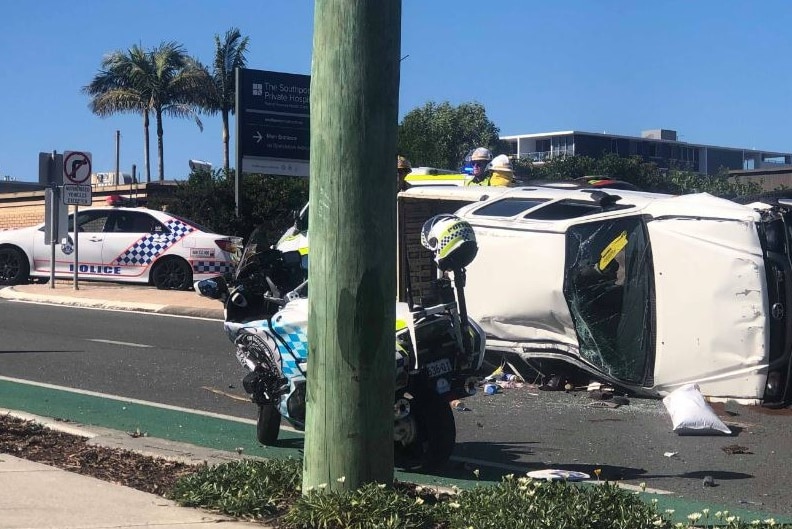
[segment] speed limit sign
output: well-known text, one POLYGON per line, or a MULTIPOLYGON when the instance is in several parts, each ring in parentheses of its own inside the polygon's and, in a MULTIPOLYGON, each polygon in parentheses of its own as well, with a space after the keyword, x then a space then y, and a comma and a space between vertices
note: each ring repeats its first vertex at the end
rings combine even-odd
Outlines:
POLYGON ((89 180, 92 170, 91 153, 78 151, 66 151, 63 156, 63 169, 64 183, 73 184, 82 184, 89 180))

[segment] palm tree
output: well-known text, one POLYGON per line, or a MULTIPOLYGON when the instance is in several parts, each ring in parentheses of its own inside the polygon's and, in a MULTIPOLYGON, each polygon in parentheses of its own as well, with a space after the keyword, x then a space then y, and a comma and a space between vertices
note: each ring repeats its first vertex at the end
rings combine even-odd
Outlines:
POLYGON ((150 52, 151 61, 153 66, 153 74, 147 81, 151 97, 149 107, 154 113, 157 125, 159 181, 164 180, 164 162, 162 118, 165 114, 176 117, 192 117, 201 131, 203 131, 203 125, 198 115, 198 107, 197 102, 200 98, 200 91, 207 86, 209 79, 205 68, 196 60, 186 55, 181 45, 174 42, 165 42, 150 52))
POLYGON ((227 176, 230 170, 229 155, 229 114, 234 113, 236 92, 236 69, 246 67, 246 53, 249 41, 248 37, 243 38, 238 28, 229 28, 222 40, 219 35, 215 34, 215 53, 212 71, 212 89, 206 94, 206 98, 202 105, 203 109, 210 114, 221 113, 223 130, 222 130, 224 162, 224 171, 227 176))
POLYGON ((149 105, 150 98, 143 86, 139 86, 136 82, 139 78, 147 76, 143 73, 149 70, 149 56, 140 46, 135 45, 126 52, 120 51, 114 51, 103 58, 100 71, 89 84, 81 90, 92 97, 89 106, 92 112, 99 116, 104 117, 117 113, 129 112, 138 113, 143 116, 144 140, 144 157, 146 176, 146 181, 150 182, 149 126, 150 122, 149 105))
POLYGON ((150 51, 145 51, 135 45, 127 52, 113 52, 103 60, 101 71, 83 91, 93 96, 90 106, 93 112, 102 116, 120 112, 138 112, 144 115, 145 146, 147 182, 150 178, 148 147, 148 135, 149 114, 153 112, 157 128, 158 166, 159 181, 164 181, 163 114, 178 117, 193 117, 199 129, 203 131, 203 125, 197 114, 197 104, 201 92, 208 84, 209 78, 205 68, 196 60, 188 56, 181 45, 174 42, 164 42, 150 51))

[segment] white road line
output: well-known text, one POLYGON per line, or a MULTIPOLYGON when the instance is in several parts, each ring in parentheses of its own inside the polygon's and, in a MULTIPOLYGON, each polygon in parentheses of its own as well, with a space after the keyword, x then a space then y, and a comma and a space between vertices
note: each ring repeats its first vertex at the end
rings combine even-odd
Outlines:
MULTIPOLYGON (((15 378, 0 375, 0 380, 27 385, 62 391, 95 397, 104 398, 121 402, 129 403, 198 415, 231 421, 241 423, 255 425, 258 421, 228 415, 187 408, 159 403, 86 390, 79 389, 15 378)), ((282 424, 281 429, 296 433, 304 433, 286 424, 282 424)))
POLYGON ((100 339, 86 339, 89 341, 108 344, 115 345, 119 345, 133 347, 146 348, 150 348, 155 347, 151 345, 141 344, 126 342, 110 340, 100 339))

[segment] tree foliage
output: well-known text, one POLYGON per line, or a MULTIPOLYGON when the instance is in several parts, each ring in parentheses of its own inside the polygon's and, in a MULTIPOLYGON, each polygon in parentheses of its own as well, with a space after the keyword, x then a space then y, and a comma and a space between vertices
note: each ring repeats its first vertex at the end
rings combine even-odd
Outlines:
POLYGON ((414 109, 405 115, 399 127, 398 149, 400 154, 406 156, 414 166, 426 166, 451 169, 458 169, 467 153, 474 148, 484 146, 496 151, 500 150, 499 130, 492 121, 488 119, 484 107, 477 102, 463 103, 456 107, 447 102, 439 103, 429 102, 423 106, 414 109))
POLYGON ((163 116, 192 117, 202 131, 203 126, 198 116, 200 96, 210 81, 207 71, 198 61, 188 56, 181 45, 175 42, 164 42, 149 51, 137 45, 126 51, 114 51, 102 60, 100 71, 82 91, 92 97, 89 107, 96 115, 105 116, 121 112, 141 113, 144 117, 146 169, 148 181, 150 177, 150 167, 148 151, 148 138, 149 116, 152 112, 155 116, 158 150, 158 172, 160 181, 164 180, 164 161, 163 116))
POLYGON ((622 157, 615 154, 608 154, 599 159, 583 156, 574 156, 563 158, 554 158, 542 164, 534 164, 525 159, 515 160, 514 164, 518 177, 524 181, 558 181, 569 180, 585 176, 598 175, 629 182, 646 191, 674 194, 705 192, 718 196, 729 198, 742 195, 755 194, 761 192, 761 186, 757 183, 738 180, 730 176, 725 169, 714 175, 707 175, 675 169, 661 169, 654 163, 644 161, 640 156, 622 157))
POLYGON ((208 90, 203 93, 205 100, 201 101, 201 108, 210 115, 220 112, 222 120, 223 158, 223 167, 226 173, 230 171, 229 152, 229 115, 234 113, 236 101, 236 69, 245 67, 247 62, 245 56, 249 42, 249 37, 243 37, 238 28, 230 28, 221 40, 220 35, 215 34, 215 53, 211 73, 211 82, 208 90))
POLYGON ((223 171, 194 171, 186 181, 177 183, 172 192, 166 195, 154 195, 149 198, 148 207, 156 209, 166 207, 169 212, 182 216, 222 234, 248 237, 255 227, 261 225, 272 243, 276 242, 285 230, 293 224, 295 212, 302 208, 308 200, 308 180, 302 178, 256 175, 248 175, 240 182, 242 195, 245 199, 240 206, 240 217, 235 217, 234 182, 234 173, 228 174, 223 171))
POLYGON ((104 117, 117 113, 137 113, 143 117, 144 140, 144 160, 146 176, 146 181, 150 181, 150 154, 149 150, 150 122, 149 102, 150 98, 148 91, 142 83, 135 82, 149 69, 149 58, 147 53, 141 46, 135 45, 126 51, 114 51, 104 57, 99 71, 89 84, 82 88, 82 92, 92 97, 88 106, 94 114, 104 117))

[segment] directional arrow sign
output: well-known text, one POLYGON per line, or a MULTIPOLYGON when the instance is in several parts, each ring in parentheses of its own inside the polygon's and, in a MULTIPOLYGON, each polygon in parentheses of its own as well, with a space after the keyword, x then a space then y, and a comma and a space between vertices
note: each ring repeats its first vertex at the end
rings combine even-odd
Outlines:
POLYGON ((237 70, 237 105, 236 109, 238 174, 247 173, 259 173, 307 177, 309 173, 310 137, 310 76, 304 75, 241 68, 237 70))

